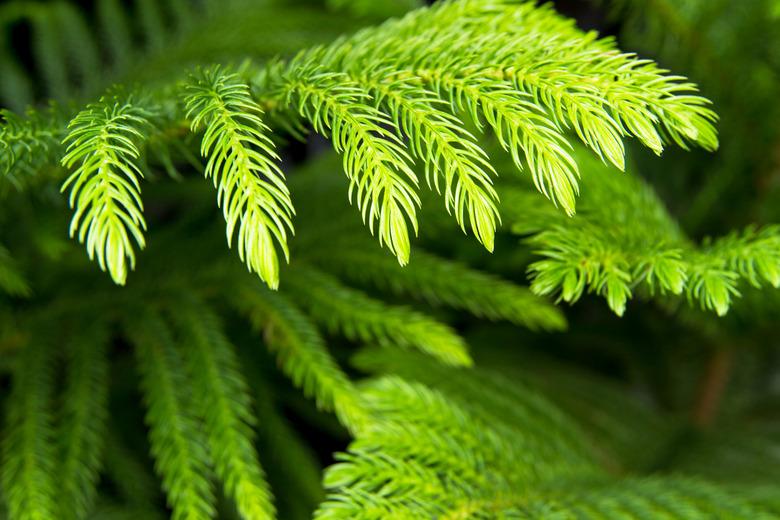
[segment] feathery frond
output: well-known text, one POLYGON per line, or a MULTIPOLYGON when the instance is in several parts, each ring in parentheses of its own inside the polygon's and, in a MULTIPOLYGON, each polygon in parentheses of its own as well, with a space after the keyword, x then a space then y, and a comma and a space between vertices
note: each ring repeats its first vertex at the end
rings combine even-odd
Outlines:
POLYGON ((172 519, 208 519, 214 516, 214 495, 210 481, 209 460, 200 426, 192 411, 187 398, 190 394, 189 387, 180 357, 174 346, 170 330, 160 317, 151 312, 145 312, 126 325, 129 337, 133 340, 141 379, 140 383, 147 409, 146 419, 149 429, 149 439, 151 452, 155 459, 155 468, 161 477, 168 501, 173 511, 172 519))
POLYGON ((328 352, 324 341, 317 330, 307 317, 281 294, 276 294, 261 288, 254 289, 244 288, 237 291, 233 304, 245 314, 257 330, 262 332, 267 347, 276 355, 281 368, 297 387, 301 388, 305 395, 315 399, 318 406, 326 410, 333 410, 343 425, 353 431, 359 431, 366 420, 366 413, 352 383, 328 352))
POLYGON ((400 355, 375 349, 365 349, 352 358, 355 366, 370 373, 385 376, 397 376, 426 385, 442 393, 450 401, 482 420, 499 428, 499 423, 512 431, 513 442, 522 443, 525 450, 534 452, 534 461, 540 464, 550 464, 570 467, 588 467, 594 465, 591 450, 585 443, 579 427, 568 417, 524 380, 517 377, 503 377, 499 372, 472 368, 448 367, 425 358, 414 352, 405 352, 400 355))
POLYGON ((546 478, 559 479, 562 469, 555 461, 540 462, 527 455, 532 451, 524 449, 522 437, 512 437, 518 430, 504 430, 501 426, 476 417, 444 396, 419 384, 407 383, 398 378, 388 377, 373 382, 366 390, 366 398, 377 419, 375 426, 357 437, 348 454, 342 455, 337 463, 326 470, 325 485, 333 491, 314 518, 426 518, 430 517, 461 518, 502 505, 522 504, 526 499, 525 491, 546 478))
POLYGON ((724 316, 738 294, 740 280, 757 287, 766 282, 775 287, 780 280, 779 234, 775 226, 755 227, 695 246, 682 232, 652 190, 636 177, 610 174, 608 167, 581 155, 580 162, 588 165, 587 181, 594 175, 602 175, 600 182, 591 182, 589 192, 582 197, 583 212, 569 220, 535 201, 534 194, 521 186, 506 185, 498 187, 505 200, 504 209, 515 233, 527 236, 526 240, 542 258, 529 266, 533 292, 542 295, 558 294, 563 301, 576 302, 586 290, 605 297, 611 309, 619 315, 623 314, 628 300, 640 289, 651 295, 662 294, 684 295, 704 308, 724 316))
POLYGON ((283 174, 277 165, 279 159, 268 136, 269 129, 260 118, 262 111, 250 96, 249 89, 235 74, 225 73, 218 67, 203 72, 188 86, 187 112, 192 121, 192 129, 196 131, 205 126, 201 149, 202 155, 208 158, 205 175, 212 178, 218 193, 218 203, 223 211, 227 226, 227 244, 231 245, 234 234, 238 234, 238 251, 240 258, 272 288, 277 288, 279 282, 278 263, 274 242, 278 243, 288 261, 287 232, 293 232, 291 218, 294 212, 283 174))
POLYGON ((313 125, 315 130, 330 137, 336 151, 342 154, 344 169, 350 181, 349 198, 353 197, 362 216, 373 234, 376 228, 381 244, 386 244, 402 266, 408 263, 410 251, 408 224, 417 232, 416 208, 420 204, 415 189, 419 181, 409 165, 410 159, 402 146, 401 140, 388 129, 395 127, 389 117, 371 105, 369 95, 343 73, 322 71, 317 66, 321 52, 313 51, 299 56, 283 70, 279 65, 271 67, 263 81, 278 91, 275 96, 286 104, 291 106, 313 125))
POLYGON ((57 517, 57 490, 55 480, 57 460, 53 442, 54 438, 52 400, 54 368, 50 338, 36 336, 22 349, 15 372, 14 386, 7 405, 3 449, 2 482, 4 500, 11 518, 22 520, 43 520, 57 517))
POLYGON ((332 492, 315 515, 317 519, 354 518, 505 518, 565 518, 581 516, 591 518, 673 518, 696 519, 724 513, 734 519, 774 518, 769 511, 722 487, 687 477, 630 478, 615 480, 589 465, 566 465, 567 453, 559 452, 545 462, 524 458, 523 435, 512 435, 518 430, 507 430, 497 415, 491 423, 473 415, 473 411, 422 385, 408 383, 398 378, 386 377, 371 383, 366 389, 366 400, 377 418, 374 427, 362 433, 326 473, 325 484, 332 492))
POLYGON ((557 309, 526 289, 510 282, 419 250, 415 252, 414 269, 405 269, 372 250, 369 244, 358 241, 344 243, 338 241, 313 248, 315 261, 341 277, 365 285, 375 286, 401 296, 409 295, 423 300, 433 305, 441 304, 456 309, 463 309, 476 316, 496 320, 506 320, 532 329, 559 330, 565 327, 565 319, 557 309))
POLYGON ((216 316, 201 302, 193 301, 179 302, 170 318, 177 325, 180 358, 186 360, 192 382, 193 394, 193 408, 202 419, 210 453, 213 460, 217 477, 224 483, 226 495, 235 502, 239 513, 243 519, 270 519, 276 517, 270 491, 253 445, 253 434, 254 418, 246 384, 238 368, 238 362, 232 347, 222 333, 216 316))
POLYGON ((349 340, 366 342, 375 341, 385 346, 417 349, 445 363, 455 365, 471 365, 471 360, 464 341, 449 327, 418 312, 404 307, 389 306, 358 291, 342 285, 335 278, 312 267, 299 265, 289 271, 285 290, 289 291, 299 305, 308 311, 313 318, 333 332, 342 332, 349 340))
MULTIPOLYGON (((496 226, 500 221, 490 161, 463 124, 462 116, 469 116, 478 127, 490 126, 519 169, 529 168, 537 189, 573 215, 579 174, 565 131, 570 129, 602 158, 623 168, 623 135, 633 135, 659 153, 665 140, 715 149, 714 114, 692 84, 666 74, 650 62, 617 51, 613 43, 583 32, 548 8, 505 0, 488 5, 472 0, 437 4, 329 44, 301 52, 292 60, 242 66, 241 77, 250 78, 251 94, 238 76, 213 67, 191 82, 185 115, 171 102, 177 88, 161 89, 166 110, 173 110, 171 121, 189 117, 194 128, 206 128, 202 150, 209 158, 206 174, 213 176, 228 225, 229 238, 237 225, 240 256, 274 288, 278 282, 278 263, 272 242, 277 241, 287 257, 287 232, 292 230, 292 205, 271 142, 271 134, 261 121, 262 107, 268 109, 268 123, 301 134, 301 118, 332 140, 335 149, 343 155, 350 200, 354 199, 364 221, 404 266, 410 259, 410 230, 418 233, 418 179, 411 167, 412 155, 423 162, 428 183, 443 194, 446 207, 465 231, 467 224, 480 242, 492 251, 496 226), (487 39, 482 32, 487 27, 496 34, 487 39)), ((125 213, 126 231, 112 230, 111 260, 104 260, 116 281, 122 283, 134 259, 130 236, 143 247, 140 201, 125 213)), ((97 125, 95 104, 74 120, 74 125, 97 125)), ((140 154, 134 143, 118 161, 138 177, 131 160, 140 154)), ((92 200, 73 200, 80 216, 92 200)), ((156 19, 149 6, 141 10, 156 19)), ((135 199, 132 188, 123 198, 135 199)), ((79 227, 80 239, 89 226, 79 227)))
POLYGON ((70 189, 69 202, 74 211, 69 232, 86 245, 90 259, 96 258, 101 269, 109 272, 116 284, 124 285, 129 267, 133 269, 135 265, 133 241, 142 249, 145 245, 144 232, 146 225, 142 211, 139 178, 143 176, 136 163, 141 153, 137 144, 149 122, 150 113, 130 101, 124 102, 110 98, 104 98, 99 102, 89 106, 71 121, 67 138, 67 153, 61 160, 66 168, 78 167, 63 184, 62 191, 70 189))
POLYGON ((354 69, 349 72, 373 95, 377 104, 383 107, 393 116, 396 127, 401 130, 409 141, 409 147, 413 155, 425 162, 425 175, 428 186, 441 193, 443 187, 446 210, 454 216, 464 232, 468 221, 475 237, 491 252, 494 247, 494 233, 500 218, 497 207, 497 195, 492 185, 492 177, 495 173, 486 155, 458 117, 447 112, 443 101, 434 93, 399 74, 396 68, 386 66, 359 70, 358 65, 364 65, 358 61, 346 64, 354 69))

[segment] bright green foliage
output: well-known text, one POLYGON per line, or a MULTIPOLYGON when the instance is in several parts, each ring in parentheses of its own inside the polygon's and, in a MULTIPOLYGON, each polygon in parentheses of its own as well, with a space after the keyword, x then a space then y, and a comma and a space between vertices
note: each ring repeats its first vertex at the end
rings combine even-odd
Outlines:
POLYGON ((238 250, 240 258, 272 288, 278 288, 278 263, 273 244, 275 240, 282 248, 286 259, 290 259, 287 247, 287 231, 292 232, 291 216, 294 212, 284 177, 276 164, 279 160, 267 135, 269 131, 260 118, 261 110, 251 98, 248 87, 232 74, 224 74, 217 68, 202 73, 202 77, 190 87, 187 99, 187 110, 194 130, 205 127, 201 148, 202 155, 208 158, 205 172, 207 177, 211 177, 218 192, 218 202, 223 211, 227 225, 227 238, 230 246, 234 233, 238 233, 238 250))
POLYGON ((36 338, 24 348, 16 370, 13 393, 6 414, 3 448, 2 483, 4 500, 12 518, 28 520, 42 520, 56 517, 57 489, 55 482, 56 462, 52 406, 52 378, 53 362, 52 353, 43 342, 49 338, 36 338))
POLYGON ((170 331, 160 317, 148 313, 128 324, 128 331, 134 341, 141 379, 141 386, 147 406, 146 421, 149 427, 150 450, 155 459, 155 469, 160 475, 175 519, 210 519, 214 512, 214 495, 210 481, 209 458, 203 433, 188 402, 191 392, 180 356, 174 346, 170 331))
POLYGON ((605 296, 611 309, 619 315, 623 314, 628 299, 638 290, 650 294, 683 294, 706 309, 724 315, 739 294, 739 282, 743 280, 756 288, 767 282, 775 288, 780 281, 780 233, 775 226, 748 229, 714 240, 707 240, 699 247, 694 246, 682 233, 653 191, 636 176, 613 174, 608 167, 580 153, 582 163, 588 165, 586 181, 593 175, 600 175, 600 181, 590 183, 588 192, 582 196, 581 214, 569 219, 539 202, 532 191, 520 185, 507 185, 500 188, 509 223, 515 233, 531 236, 526 240, 542 259, 529 265, 533 291, 540 295, 558 294, 563 301, 574 302, 586 291, 605 296))
MULTIPOLYGON (((618 52, 611 43, 581 32, 550 9, 506 0, 491 6, 473 0, 442 3, 326 46, 299 53, 294 59, 244 67, 260 105, 271 109, 270 119, 286 128, 300 126, 296 114, 331 139, 336 150, 343 155, 350 193, 368 226, 404 266, 410 259, 410 229, 417 233, 418 179, 411 167, 410 151, 426 165, 426 179, 445 196, 445 205, 465 230, 467 220, 478 239, 491 251, 499 218, 491 171, 484 154, 451 110, 468 116, 480 127, 487 122, 520 169, 529 168, 537 188, 572 215, 579 174, 562 129, 570 128, 601 157, 623 167, 622 135, 634 135, 660 153, 663 136, 685 147, 691 141, 711 150, 718 145, 712 123, 715 118, 705 99, 694 95, 695 86, 665 75, 651 63, 618 52), (486 27, 496 31, 497 37, 483 38, 486 27), (399 136, 409 137, 409 153, 399 136), (610 71, 621 70, 619 78, 610 71)), ((140 155, 130 137, 141 137, 138 128, 146 109, 165 114, 168 121, 189 118, 194 128, 207 127, 201 151, 209 157, 206 174, 213 177, 228 224, 228 237, 238 224, 239 255, 273 288, 277 285, 275 241, 285 250, 292 209, 259 109, 237 77, 216 67, 205 73, 185 95, 186 113, 169 102, 170 89, 141 104, 102 101, 105 106, 93 105, 75 119, 66 166, 90 157, 77 172, 83 183, 96 168, 98 156, 129 176, 121 198, 108 209, 99 209, 92 241, 86 236, 92 220, 80 224, 79 237, 119 284, 135 261, 130 236, 143 247, 137 168, 132 163, 140 155), (113 139, 127 138, 126 148, 117 149, 113 139), (126 224, 115 224, 115 212, 126 224)), ((90 195, 75 199, 81 184, 75 183, 71 198, 77 209, 74 225, 98 202, 90 195)))
POLYGON ((702 88, 639 57, 532 0, 441 0, 426 8, 411 0, 98 0, 81 9, 68 1, 11 0, 0 7, 0 103, 16 112, 0 109, 0 373, 5 379, 1 517, 22 518, 298 519, 315 518, 765 519, 780 517, 776 331, 780 302, 780 240, 775 210, 778 86, 777 23, 768 0, 748 0, 724 17, 725 0, 610 2, 624 48, 638 48, 703 84, 702 88), (127 287, 123 287, 140 249, 148 249, 127 287), (67 237, 66 205, 73 209, 70 232, 88 251, 67 237), (224 248, 225 235, 245 267, 224 248), (579 305, 562 310, 550 297, 579 305), (89 265, 93 258, 114 282, 89 265))
MULTIPOLYGON (((551 433, 572 431, 573 425, 537 422, 538 429, 520 429, 539 420, 513 412, 531 412, 538 405, 549 412, 550 404, 532 396, 527 388, 517 393, 523 385, 486 373, 481 386, 471 386, 460 379, 438 374, 436 369, 413 359, 402 361, 382 356, 396 367, 376 361, 376 352, 362 354, 360 364, 400 371, 408 377, 430 381, 439 391, 393 377, 380 378, 365 387, 366 401, 377 419, 373 427, 360 434, 337 463, 326 471, 325 484, 332 490, 327 501, 319 509, 316 518, 526 518, 704 518, 722 514, 729 518, 776 518, 771 512, 728 489, 685 476, 613 479, 586 457, 577 459, 576 453, 582 453, 576 437, 558 439, 561 443, 552 449, 551 433), (500 406, 512 402, 515 409, 500 406)), ((466 381, 476 381, 475 376, 464 374, 466 381)))
POLYGON ((475 416, 488 423, 503 422, 513 431, 512 436, 534 454, 534 463, 546 464, 555 461, 554 465, 577 467, 592 465, 592 458, 577 425, 559 411, 546 399, 537 393, 533 386, 516 377, 504 378, 499 374, 487 372, 480 369, 464 369, 441 366, 412 353, 401 355, 391 355, 371 349, 366 349, 358 354, 353 361, 356 366, 370 373, 390 373, 399 375, 411 381, 417 381, 443 391, 451 403, 466 408, 475 416))
POLYGON ((342 74, 317 71, 320 60, 319 53, 312 53, 312 57, 304 56, 290 64, 288 75, 282 72, 271 75, 270 84, 280 83, 278 95, 286 105, 291 105, 320 132, 330 136, 335 150, 343 155, 345 171, 350 180, 349 190, 350 200, 354 197, 364 219, 373 233, 376 225, 380 244, 386 244, 402 266, 408 263, 410 248, 406 219, 417 229, 416 208, 419 204, 419 199, 414 190, 418 182, 400 140, 385 128, 393 124, 386 115, 366 103, 367 97, 358 85, 342 74))
POLYGON ((280 366, 296 385, 301 388, 305 395, 316 399, 318 406, 326 410, 333 410, 342 423, 352 431, 359 430, 365 418, 365 413, 351 382, 331 357, 326 348, 325 343, 315 327, 304 314, 283 296, 259 289, 237 292, 236 306, 248 314, 248 318, 256 328, 264 332, 264 339, 269 349, 276 353, 280 366))
POLYGON ((139 179, 142 175, 135 162, 141 155, 136 143, 142 136, 142 132, 148 124, 148 112, 129 103, 122 103, 112 98, 103 98, 100 102, 89 106, 71 121, 67 138, 68 148, 62 162, 66 168, 77 167, 73 174, 63 183, 62 191, 70 189, 69 204, 75 210, 71 223, 70 234, 86 245, 89 258, 96 258, 102 270, 109 272, 115 283, 124 285, 129 267, 133 270, 135 263, 133 240, 142 248, 146 245, 143 235, 146 225, 143 215, 139 179))
POLYGON ((448 364, 459 365, 472 364, 463 340, 446 326, 418 312, 402 307, 392 307, 375 300, 360 292, 341 285, 337 280, 322 272, 310 267, 299 265, 289 273, 288 287, 298 302, 320 323, 333 332, 339 331, 351 340, 367 342, 373 341, 386 345, 418 349, 448 364))
POLYGON ((319 250, 315 250, 315 258, 341 277, 366 285, 373 285, 401 296, 408 295, 421 299, 433 305, 441 304, 468 311, 476 316, 497 320, 504 320, 533 329, 559 330, 565 327, 565 320, 557 309, 525 289, 493 276, 435 256, 420 250, 414 252, 415 269, 402 268, 361 241, 354 243, 337 243, 325 245, 319 250))

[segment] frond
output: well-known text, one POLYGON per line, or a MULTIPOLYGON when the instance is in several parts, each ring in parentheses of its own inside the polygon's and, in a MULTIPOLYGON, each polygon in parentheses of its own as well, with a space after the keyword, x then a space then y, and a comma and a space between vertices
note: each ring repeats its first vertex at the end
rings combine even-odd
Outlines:
POLYGON ((623 314, 627 301, 640 290, 652 295, 661 294, 684 295, 704 308, 724 315, 738 294, 740 281, 756 286, 766 283, 776 287, 780 280, 780 258, 778 254, 778 231, 775 226, 755 227, 695 246, 680 230, 653 191, 637 177, 609 175, 608 167, 582 156, 579 161, 588 165, 586 181, 595 174, 604 177, 598 182, 592 182, 582 200, 584 211, 572 219, 566 219, 535 201, 533 193, 517 185, 498 187, 505 201, 502 207, 515 233, 528 236, 526 240, 542 258, 529 266, 533 292, 542 295, 558 294, 563 301, 575 302, 587 291, 605 297, 611 309, 619 315, 623 314))
MULTIPOLYGON (((570 130, 606 161, 624 166, 622 138, 632 134, 658 153, 666 142, 716 148, 715 115, 689 82, 667 74, 652 63, 618 51, 613 43, 583 32, 549 8, 503 0, 486 5, 476 0, 440 3, 327 45, 302 51, 292 60, 243 65, 239 77, 212 67, 190 84, 187 113, 181 113, 175 79, 162 80, 157 106, 174 126, 189 117, 194 128, 206 128, 202 150, 210 159, 206 174, 214 178, 231 239, 235 226, 239 236, 239 255, 272 286, 277 285, 278 259, 272 243, 276 241, 286 255, 287 231, 292 232, 292 205, 270 141, 272 135, 260 119, 263 107, 268 123, 301 135, 301 119, 329 138, 341 156, 349 182, 349 200, 354 200, 366 224, 404 265, 410 258, 410 233, 418 233, 418 179, 411 165, 413 155, 424 165, 427 182, 443 195, 445 206, 464 230, 469 226, 479 241, 492 251, 496 226, 501 222, 491 165, 475 137, 464 128, 463 119, 470 118, 478 128, 490 127, 519 169, 529 169, 537 189, 573 215, 579 186, 579 169, 566 134, 570 130)), ((74 230, 119 284, 135 261, 131 238, 142 248, 144 223, 135 185, 139 118, 116 129, 132 142, 115 160, 131 173, 121 197, 129 206, 123 214, 125 223, 99 226, 106 238, 89 240, 90 224, 74 220, 74 230)), ((140 106, 117 104, 104 98, 103 109, 93 104, 73 121, 76 126, 108 124, 109 110, 133 112, 135 118, 147 117, 140 106)), ((149 3, 141 8, 147 34, 158 34, 157 9, 149 3)), ((84 207, 94 200, 73 200, 77 216, 94 214, 84 207)), ((194 28, 186 15, 176 15, 177 25, 194 28)), ((69 164, 77 162, 72 149, 65 158, 69 164)), ((115 9, 107 4, 101 9, 116 14, 115 9)))
POLYGON ((462 518, 487 509, 473 506, 490 502, 507 503, 524 500, 525 492, 545 478, 559 479, 561 468, 529 456, 528 447, 524 447, 523 436, 514 437, 521 430, 506 430, 499 424, 490 422, 420 384, 407 383, 398 378, 388 377, 376 381, 366 388, 366 397, 376 417, 376 423, 351 445, 349 453, 341 456, 338 462, 326 471, 325 484, 332 492, 317 513, 316 518, 462 518))
POLYGON ((233 304, 246 315, 257 330, 262 332, 267 347, 276 355, 281 368, 297 387, 301 388, 306 396, 315 398, 318 406, 326 410, 333 410, 343 425, 352 431, 360 431, 366 419, 365 411, 353 384, 332 357, 318 331, 305 315, 281 294, 273 293, 262 288, 245 288, 237 290, 233 304))
POLYGON ((505 320, 534 329, 557 330, 565 328, 565 319, 557 308, 533 294, 527 289, 487 273, 478 271, 456 262, 444 259, 421 250, 415 251, 415 262, 413 270, 402 268, 360 241, 345 243, 336 241, 317 248, 314 258, 327 269, 347 280, 376 287, 401 296, 413 296, 434 305, 442 305, 467 311, 476 316, 496 320, 505 320))
MULTIPOLYGON (((577 168, 562 132, 569 128, 600 155, 621 167, 624 163, 621 136, 631 133, 659 153, 664 137, 683 145, 692 140, 710 149, 718 145, 712 125, 715 117, 704 99, 694 95, 695 87, 663 72, 649 62, 618 52, 610 40, 598 40, 582 31, 547 7, 537 7, 532 3, 499 2, 489 6, 473 1, 442 3, 426 10, 419 10, 398 21, 392 21, 377 29, 366 30, 330 47, 322 64, 336 70, 362 71, 362 86, 376 88, 376 78, 383 74, 398 87, 428 85, 441 99, 450 101, 454 108, 472 117, 478 125, 483 117, 521 169, 527 164, 538 188, 572 214, 577 190, 577 168), (491 36, 483 36, 487 27, 491 36)), ((401 105, 389 105, 390 111, 399 121, 405 120, 401 105)), ((425 162, 437 162, 436 153, 428 150, 425 162)), ((388 104, 383 92, 376 94, 377 101, 388 104)))
POLYGON ((489 251, 493 251, 495 230, 500 220, 497 204, 497 195, 492 185, 491 177, 496 175, 485 153, 457 116, 447 112, 444 101, 433 92, 400 74, 396 68, 385 65, 378 67, 358 69, 364 64, 356 60, 345 64, 351 76, 371 93, 377 105, 385 109, 394 119, 396 127, 402 131, 409 143, 409 148, 413 155, 424 162, 427 185, 441 194, 443 189, 446 209, 456 220, 463 230, 469 222, 473 234, 489 251))
POLYGON ((52 405, 53 391, 53 361, 51 344, 45 339, 37 337, 24 347, 20 354, 14 376, 12 392, 6 406, 6 418, 3 445, 2 483, 4 500, 11 518, 22 520, 43 520, 57 517, 57 489, 55 481, 57 458, 53 443, 54 437, 52 405))
POLYGON ((169 314, 179 334, 180 358, 186 360, 192 382, 193 394, 193 408, 202 419, 211 457, 214 462, 217 477, 223 482, 227 496, 234 501, 242 519, 275 519, 275 511, 270 490, 253 445, 253 427, 255 421, 247 386, 238 367, 238 361, 232 346, 225 337, 216 316, 199 301, 180 301, 169 314))
MULTIPOLYGON (((522 430, 508 429, 500 416, 493 416, 491 422, 475 413, 475 408, 418 384, 408 383, 394 376, 373 381, 365 388, 366 400, 377 418, 373 427, 360 434, 350 447, 326 472, 325 483, 331 492, 314 517, 320 519, 351 518, 369 519, 391 518, 597 518, 601 519, 652 518, 699 519, 721 514, 735 519, 774 518, 770 512, 724 487, 683 476, 665 476, 615 479, 592 466, 565 464, 571 453, 557 452, 544 462, 535 456, 530 460, 522 455, 534 450, 524 444, 522 430)), ((533 415, 525 419, 532 425, 533 415)))
POLYGON ((62 159, 62 164, 67 168, 77 167, 61 188, 70 191, 69 202, 74 211, 69 232, 86 245, 90 259, 96 258, 102 270, 109 272, 116 284, 124 285, 129 267, 133 269, 135 265, 133 241, 142 249, 145 245, 143 234, 146 226, 142 210, 139 178, 143 176, 136 163, 141 153, 136 143, 142 138, 150 113, 131 102, 121 102, 115 99, 103 98, 100 102, 90 105, 70 122, 67 153, 62 159))
POLYGON ((60 421, 57 432, 57 438, 60 448, 60 466, 57 473, 60 483, 57 501, 61 519, 78 519, 86 517, 91 510, 97 493, 98 474, 102 464, 104 440, 108 415, 108 368, 107 349, 110 339, 106 323, 93 323, 86 329, 76 331, 67 343, 69 354, 66 386, 61 399, 60 421))
POLYGON ((188 406, 187 397, 190 391, 179 354, 176 350, 169 329, 160 317, 150 311, 135 317, 132 322, 126 324, 127 334, 133 341, 141 378, 140 383, 146 407, 146 419, 151 452, 155 460, 155 468, 162 480, 162 484, 173 512, 172 519, 208 519, 214 516, 214 495, 209 478, 209 459, 201 432, 201 427, 188 406))
POLYGON ((497 370, 486 370, 476 367, 461 368, 444 366, 413 352, 400 353, 373 349, 364 349, 353 358, 353 364, 361 370, 381 376, 398 376, 407 381, 419 382, 443 394, 450 403, 454 404, 498 430, 504 431, 514 442, 522 444, 524 451, 534 452, 534 463, 559 468, 588 468, 594 466, 592 450, 586 443, 580 427, 524 379, 513 373, 505 377, 497 370))
POLYGON ((350 340, 366 342, 377 342, 382 345, 417 349, 445 363, 453 365, 471 365, 471 360, 464 341, 448 326, 416 311, 403 307, 391 306, 373 299, 361 292, 343 285, 335 278, 312 267, 299 264, 289 271, 285 288, 313 319, 333 332, 340 332, 350 340))
MULTIPOLYGON (((32 181, 41 176, 41 169, 48 164, 56 164, 63 150, 61 143, 66 134, 67 119, 61 108, 53 105, 46 110, 28 110, 24 116, 5 110, 0 110, 2 121, 0 125, 0 175, 4 181, 19 190, 23 189, 32 181)), ((6 188, 0 188, 0 193, 4 192, 6 188)))
POLYGON ((269 129, 260 118, 262 111, 250 95, 248 87, 234 75, 214 68, 203 72, 188 86, 187 111, 194 132, 206 127, 201 148, 202 155, 208 158, 205 175, 212 178, 218 193, 218 201, 227 223, 227 237, 229 246, 236 232, 238 236, 238 250, 240 258, 272 288, 278 288, 278 264, 274 241, 279 245, 288 261, 287 232, 293 233, 291 219, 294 212, 283 174, 277 165, 279 159, 268 136, 269 129))
POLYGON ((350 182, 349 193, 350 201, 354 196, 358 209, 373 234, 376 229, 381 244, 386 244, 402 266, 408 263, 410 251, 408 224, 417 232, 416 208, 420 202, 415 189, 419 181, 408 164, 410 160, 399 138, 388 129, 395 126, 388 116, 371 105, 371 98, 360 86, 343 73, 324 71, 318 66, 321 52, 302 53, 283 70, 279 65, 270 67, 262 81, 267 83, 270 89, 276 90, 275 97, 287 105, 291 106, 313 125, 315 130, 331 138, 335 150, 344 156, 343 165, 350 182))

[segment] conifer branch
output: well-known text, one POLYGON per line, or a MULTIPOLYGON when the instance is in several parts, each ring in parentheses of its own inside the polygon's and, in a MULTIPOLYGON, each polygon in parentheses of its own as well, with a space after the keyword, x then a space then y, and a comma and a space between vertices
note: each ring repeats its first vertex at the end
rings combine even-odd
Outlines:
POLYGON ((277 65, 268 72, 268 77, 262 80, 278 91, 276 97, 286 105, 292 107, 311 123, 315 130, 330 137, 335 150, 344 156, 343 165, 349 180, 349 199, 354 196, 359 212, 373 234, 376 229, 381 244, 386 244, 402 266, 408 263, 410 251, 408 224, 417 232, 416 208, 420 202, 415 189, 419 181, 409 165, 410 160, 399 138, 386 128, 395 127, 387 115, 372 106, 370 96, 343 73, 322 71, 317 66, 319 52, 314 51, 299 56, 283 70, 277 65))
POLYGON ((340 332, 350 340, 366 342, 375 341, 382 345, 417 349, 450 365, 471 365, 471 360, 464 341, 449 327, 411 309, 386 305, 358 291, 342 285, 334 278, 312 267, 299 265, 290 270, 285 288, 302 307, 318 322, 333 332, 340 332))
POLYGON ((249 89, 235 74, 226 73, 217 67, 203 72, 189 85, 186 103, 188 117, 192 119, 192 129, 196 131, 205 126, 201 149, 202 155, 208 158, 205 175, 212 178, 218 193, 218 201, 226 221, 228 246, 232 243, 233 235, 238 234, 238 256, 272 288, 278 288, 279 268, 273 241, 279 244, 285 257, 289 261, 287 234, 293 232, 291 218, 294 212, 283 174, 277 165, 279 159, 268 136, 269 129, 260 118, 262 111, 250 96, 249 89))
POLYGON ((67 168, 78 167, 63 184, 62 191, 69 190, 69 203, 74 212, 69 233, 86 245, 90 259, 96 258, 101 269, 109 272, 116 284, 124 285, 128 270, 135 267, 135 254, 132 241, 142 248, 146 245, 143 233, 146 227, 142 207, 139 178, 143 176, 136 163, 141 153, 136 143, 142 136, 151 114, 131 101, 123 103, 115 99, 103 98, 100 102, 89 106, 72 120, 69 126, 70 131, 65 141, 69 145, 61 163, 67 168))
POLYGON ((371 249, 370 244, 352 240, 347 243, 337 241, 314 248, 314 254, 308 253, 318 263, 341 278, 365 285, 374 286, 401 296, 409 295, 425 301, 431 304, 466 310, 476 316, 496 320, 505 320, 534 329, 559 330, 565 327, 565 319, 555 307, 534 295, 526 289, 492 275, 471 269, 458 263, 444 259, 418 249, 415 253, 413 269, 404 269, 371 249))
POLYGON ((54 478, 57 466, 54 445, 54 420, 52 408, 53 374, 54 367, 51 346, 47 339, 36 337, 23 348, 15 374, 13 389, 7 407, 3 443, 2 483, 4 500, 11 518, 21 520, 43 520, 57 517, 57 490, 54 478))
POLYGON ((368 419, 355 387, 328 352, 324 341, 310 320, 284 296, 260 289, 237 289, 233 304, 246 315, 256 329, 263 332, 264 342, 271 352, 276 354, 280 367, 293 382, 307 397, 314 398, 318 406, 326 410, 333 410, 341 423, 351 431, 360 431, 368 419))
POLYGON ((180 303, 170 315, 179 333, 180 357, 186 360, 193 385, 193 408, 202 420, 217 477, 223 482, 227 496, 234 501, 242 519, 275 519, 275 511, 270 490, 253 445, 253 427, 255 423, 247 386, 238 368, 238 362, 232 347, 222 333, 217 319, 209 309, 198 301, 185 301, 180 303))
POLYGON ((215 511, 213 490, 209 478, 209 460, 200 426, 189 407, 186 398, 190 394, 182 362, 174 346, 170 330, 160 317, 151 312, 145 312, 126 325, 128 336, 133 340, 141 379, 140 383, 147 409, 146 420, 149 427, 149 439, 151 452, 155 459, 155 469, 159 474, 175 519, 208 519, 214 516, 215 511))

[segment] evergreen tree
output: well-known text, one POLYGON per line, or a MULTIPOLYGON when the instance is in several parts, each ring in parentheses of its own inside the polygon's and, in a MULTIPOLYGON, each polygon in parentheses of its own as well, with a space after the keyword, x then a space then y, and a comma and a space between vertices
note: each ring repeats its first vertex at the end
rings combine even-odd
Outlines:
POLYGON ((424 6, 413 0, 95 0, 91 2, 11 0, 0 5, 0 334, 3 415, 0 516, 12 519, 493 519, 780 519, 780 369, 776 322, 780 313, 780 199, 780 10, 775 0, 598 1, 544 4, 531 0, 443 0, 424 6), (585 29, 562 13, 571 10, 612 37, 585 29))

